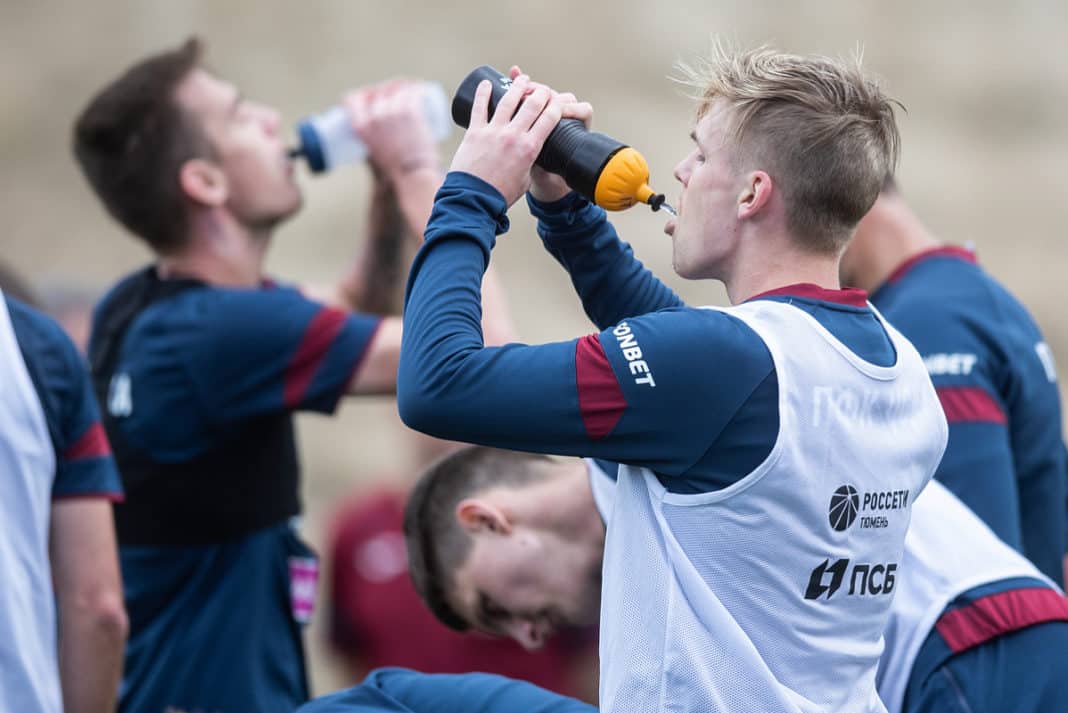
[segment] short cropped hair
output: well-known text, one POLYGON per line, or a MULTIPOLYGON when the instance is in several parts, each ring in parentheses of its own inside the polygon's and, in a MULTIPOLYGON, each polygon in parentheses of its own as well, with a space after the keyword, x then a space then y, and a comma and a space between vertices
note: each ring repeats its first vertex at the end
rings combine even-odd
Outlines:
POLYGON ((838 252, 844 247, 857 223, 874 204, 884 177, 893 172, 898 158, 900 139, 894 113, 895 102, 884 94, 877 81, 863 72, 859 53, 851 60, 796 56, 764 47, 746 51, 734 51, 717 41, 709 58, 694 65, 679 62, 680 81, 694 90, 699 121, 716 101, 725 101, 730 111, 731 160, 736 167, 761 167, 771 175, 783 197, 788 228, 801 246, 820 254, 838 252))
POLYGON ((554 461, 547 456, 473 446, 448 455, 430 467, 422 476, 413 490, 406 505, 404 527, 411 579, 417 592, 437 618, 451 628, 460 631, 468 629, 469 625, 449 602, 455 572, 465 563, 474 541, 456 520, 455 511, 461 500, 499 486, 521 486, 545 478, 546 466, 554 461))
POLYGON ((179 181, 180 168, 189 159, 210 156, 210 146, 200 127, 181 110, 175 95, 178 86, 199 64, 203 50, 201 42, 193 36, 178 48, 151 56, 135 64, 93 97, 76 121, 73 132, 73 152, 87 180, 110 214, 159 254, 174 253, 188 241, 188 221, 186 203, 179 181))

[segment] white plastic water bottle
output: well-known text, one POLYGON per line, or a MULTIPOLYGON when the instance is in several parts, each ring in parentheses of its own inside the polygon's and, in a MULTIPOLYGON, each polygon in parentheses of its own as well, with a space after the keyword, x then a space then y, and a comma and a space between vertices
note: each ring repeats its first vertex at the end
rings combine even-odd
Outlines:
MULTIPOLYGON (((350 116, 344 106, 335 106, 320 114, 305 119, 298 123, 297 130, 301 146, 292 152, 295 156, 303 154, 312 172, 319 173, 329 171, 341 165, 362 161, 367 156, 367 148, 352 129, 350 116)), ((435 82, 427 81, 422 83, 425 115, 435 140, 440 141, 448 137, 452 127, 448 104, 448 98, 443 87, 435 82)))

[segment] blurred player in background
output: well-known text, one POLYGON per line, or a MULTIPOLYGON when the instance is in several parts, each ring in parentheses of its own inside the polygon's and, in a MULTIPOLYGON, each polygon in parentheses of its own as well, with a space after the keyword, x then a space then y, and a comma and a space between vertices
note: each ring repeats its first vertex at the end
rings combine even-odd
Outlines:
MULTIPOLYGON (((120 710, 149 712, 170 706, 225 713, 290 711, 308 697, 301 634, 315 599, 316 561, 290 523, 299 512, 299 465, 292 423, 294 411, 333 412, 342 396, 393 392, 400 340, 401 320, 350 312, 363 275, 344 275, 329 306, 266 277, 263 266, 276 227, 299 211, 302 200, 275 110, 244 97, 236 86, 201 67, 201 45, 194 40, 136 63, 92 98, 74 126, 74 152, 86 178, 111 215, 154 251, 154 263, 121 280, 97 307, 89 346, 93 376, 126 491, 126 501, 115 513, 131 628, 120 710)), ((379 84, 347 96, 354 129, 368 147, 379 179, 393 186, 410 232, 421 234, 442 176, 435 142, 424 118, 418 81, 379 84)))
POLYGON ((1053 354, 1026 308, 977 264, 973 250, 941 243, 917 218, 891 178, 887 179, 875 206, 862 221, 842 260, 842 282, 871 292, 871 303, 918 348, 930 373, 949 422, 949 445, 935 476, 981 517, 1003 540, 1024 554, 1055 582, 1063 583, 1062 559, 1066 548, 1066 499, 1068 495, 1068 467, 1063 440, 1060 400, 1053 354))
POLYGON ((101 291, 78 283, 73 280, 56 277, 39 284, 40 303, 43 311, 57 321, 72 340, 82 354, 87 354, 94 307, 101 297, 101 291))
MULTIPOLYGON (((1068 599, 1029 562, 1002 542, 950 492, 937 483, 929 485, 916 501, 900 567, 880 580, 895 591, 877 680, 879 693, 890 712, 1038 713, 1056 709, 1068 696, 1068 660, 1057 654, 1068 648, 1068 599)), ((559 611, 565 620, 584 620, 596 615, 606 526, 611 528, 618 465, 604 461, 557 460, 542 456, 474 447, 454 454, 431 467, 415 487, 405 518, 414 561, 445 560, 442 551, 463 542, 467 553, 444 578, 456 591, 445 595, 460 599, 472 588, 483 587, 484 607, 466 621, 473 628, 536 646, 530 630, 541 625, 530 611, 559 611), (493 526, 473 529, 463 514, 473 509, 481 511, 493 526), (521 559, 514 554, 523 549, 539 551, 539 558, 521 559)), ((824 602, 858 586, 858 580, 841 579, 819 598, 824 602)), ((851 520, 846 528, 864 528, 863 515, 851 520)), ((714 670, 709 675, 730 676, 729 670, 714 670)))
POLYGON ((399 668, 373 670, 360 685, 315 700, 298 709, 297 713, 459 713, 596 713, 596 708, 586 703, 539 688, 525 681, 518 681, 488 673, 446 674, 426 674, 399 668))
MULTIPOLYGON (((641 265, 607 222, 603 213, 554 177, 531 172, 532 163, 561 116, 589 119, 590 107, 532 84, 517 70, 492 119, 487 118, 488 81, 477 91, 470 126, 453 161, 410 275, 398 385, 400 416, 411 426, 435 436, 521 450, 608 458, 621 463, 614 518, 605 543, 600 629, 600 706, 607 711, 650 711, 670 704, 685 710, 882 711, 874 681, 893 590, 882 577, 900 564, 911 503, 932 476, 945 446, 946 422, 916 349, 869 308, 863 291, 839 289, 839 255, 897 159, 898 135, 891 102, 857 64, 760 50, 738 53, 722 50, 690 76, 699 98, 693 150, 674 170, 682 186, 677 220, 669 221, 675 271, 684 278, 722 280, 733 308, 691 309, 641 265), (485 348, 478 329, 479 283, 497 237, 508 228, 506 210, 528 190, 543 240, 570 276, 600 334, 555 344, 485 348), (845 528, 828 516, 828 503, 859 498, 879 509, 879 529, 845 528), (844 577, 857 584, 846 590, 834 585, 844 577)), ((465 550, 460 545, 412 564, 417 588, 441 619, 458 628, 500 613, 487 592, 493 581, 453 593, 446 578, 465 550)), ((522 634, 534 645, 559 623, 561 612, 529 605, 522 634)), ((498 521, 478 508, 460 508, 466 529, 496 531, 498 521)), ((546 556, 538 547, 515 547, 509 556, 528 563, 546 556)), ((546 573, 554 587, 574 587, 567 575, 546 573)))
MULTIPOLYGON (((398 422, 396 428, 403 430, 404 455, 389 472, 378 474, 370 491, 365 486, 345 502, 333 516, 329 536, 330 637, 333 650, 342 656, 352 681, 361 681, 370 669, 398 666, 429 673, 487 672, 527 681, 557 692, 592 700, 596 693, 596 639, 595 630, 566 631, 537 652, 526 651, 514 641, 455 632, 440 623, 422 603, 410 580, 403 531, 404 504, 413 474, 460 446, 409 430, 398 422)), ((403 299, 403 275, 421 241, 407 230, 391 184, 378 181, 372 201, 365 255, 374 259, 355 304, 359 312, 400 315, 403 299)), ((497 324, 486 326, 487 336, 496 334, 501 341, 512 341, 513 328, 498 281, 488 273, 482 287, 495 293, 489 298, 497 306, 492 315, 497 324)))
POLYGON ((111 503, 122 499, 122 491, 82 357, 60 327, 52 320, 7 294, 7 275, 0 275, 0 568, 5 580, 0 597, 0 711, 55 713, 103 713, 114 710, 128 624, 123 604, 111 503))

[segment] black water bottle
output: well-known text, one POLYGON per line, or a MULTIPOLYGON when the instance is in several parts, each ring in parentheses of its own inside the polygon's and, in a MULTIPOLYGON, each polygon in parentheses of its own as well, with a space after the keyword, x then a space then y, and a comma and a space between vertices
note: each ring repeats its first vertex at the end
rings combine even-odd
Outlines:
MULTIPOLYGON (((604 134, 589 131, 580 120, 564 118, 551 132, 535 162, 541 168, 561 176, 573 190, 606 209, 621 210, 638 202, 649 203, 655 211, 663 202, 664 196, 653 192, 648 186, 649 170, 644 158, 634 149, 604 134)), ((512 80, 490 66, 482 65, 467 75, 456 90, 451 109, 453 120, 465 129, 469 126, 475 91, 482 80, 489 80, 492 84, 488 115, 493 115, 499 101, 511 86, 512 80)))

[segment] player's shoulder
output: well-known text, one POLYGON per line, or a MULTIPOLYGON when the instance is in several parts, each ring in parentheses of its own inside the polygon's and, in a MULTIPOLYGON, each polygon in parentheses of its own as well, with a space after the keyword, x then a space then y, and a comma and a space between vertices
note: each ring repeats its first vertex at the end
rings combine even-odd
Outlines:
POLYGON ((977 262, 973 253, 962 248, 951 247, 933 250, 916 257, 899 267, 873 297, 873 302, 885 313, 903 312, 906 316, 918 310, 930 314, 939 314, 981 311, 997 304, 1015 300, 1002 285, 977 262))
MULTIPOLYGON (((989 322, 998 319, 1006 320, 1011 324, 1016 326, 1029 335, 1038 333, 1039 329, 1034 317, 1020 299, 1014 295, 1006 285, 984 270, 981 270, 981 280, 991 305, 995 310, 988 312, 981 312, 975 316, 980 317, 986 317, 989 322)), ((991 328, 996 328, 997 324, 990 324, 991 328)))
POLYGON ((25 341, 39 342, 46 345, 53 346, 69 342, 60 325, 52 318, 9 295, 3 293, 3 297, 16 337, 21 345, 25 341))
POLYGON ((155 345, 182 353, 187 349, 215 351, 230 346, 244 350, 272 343, 272 335, 294 321, 301 323, 320 307, 292 287, 278 285, 250 288, 199 285, 195 288, 179 291, 149 305, 133 320, 127 333, 126 344, 155 345))
POLYGON ((73 342, 60 325, 52 318, 14 298, 4 295, 4 299, 16 339, 31 371, 36 367, 46 373, 54 375, 72 373, 78 373, 78 367, 81 363, 81 356, 73 342))
POLYGON ((876 306, 911 339, 923 341, 926 336, 938 342, 962 339, 974 341, 976 347, 990 348, 996 345, 1011 349, 1011 344, 1021 340, 1029 343, 1040 337, 1039 328, 1029 311, 1005 285, 974 261, 947 257, 925 261, 881 290, 876 306))
POLYGON ((609 331, 617 341, 627 341, 634 331, 677 344, 715 347, 720 355, 734 352, 763 354, 767 351, 763 341, 754 329, 747 324, 745 320, 728 310, 711 307, 678 306, 660 310, 637 317, 623 320, 609 331))
MULTIPOLYGON (((179 320, 195 318, 199 324, 226 323, 233 319, 279 316, 278 310, 294 305, 307 306, 314 303, 298 290, 290 286, 271 282, 257 287, 236 287, 212 285, 204 285, 199 288, 182 291, 170 298, 154 304, 151 309, 164 318, 179 320)), ((228 324, 232 327, 241 325, 228 324)))
POLYGON ((730 313, 714 309, 674 307, 623 320, 600 334, 600 343, 609 362, 627 385, 662 385, 656 393, 668 398, 668 394, 687 393, 720 402, 724 393, 739 390, 750 391, 775 369, 768 346, 747 323, 730 313))

